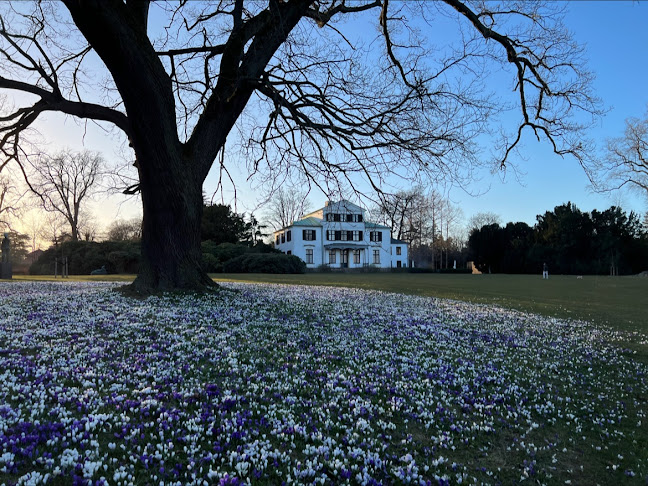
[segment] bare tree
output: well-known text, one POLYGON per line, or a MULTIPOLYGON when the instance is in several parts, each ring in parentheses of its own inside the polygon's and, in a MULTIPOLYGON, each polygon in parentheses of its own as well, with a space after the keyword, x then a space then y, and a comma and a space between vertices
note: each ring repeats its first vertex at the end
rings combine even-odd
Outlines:
POLYGON ((267 204, 267 210, 264 217, 273 229, 278 230, 291 225, 294 221, 299 219, 310 210, 310 203, 307 198, 309 192, 294 188, 280 188, 272 195, 267 204))
POLYGON ((0 115, 0 147, 7 160, 25 161, 24 134, 43 113, 51 111, 115 126, 127 136, 134 151, 139 183, 128 191, 140 190, 143 205, 142 262, 133 289, 144 292, 155 289, 198 288, 215 285, 201 269, 200 233, 202 184, 215 161, 223 173, 234 158, 226 157, 225 143, 236 124, 249 156, 251 174, 301 174, 326 191, 331 180, 357 184, 359 176, 378 192, 385 178, 398 174, 413 179, 459 180, 478 162, 476 137, 494 125, 491 117, 510 102, 495 99, 482 85, 491 70, 508 70, 512 78, 519 121, 500 142, 499 163, 508 164, 526 129, 548 142, 557 154, 574 156, 583 163, 588 159, 581 114, 599 112, 590 90, 591 76, 583 65, 580 51, 563 26, 559 3, 538 1, 503 3, 452 0, 392 3, 388 0, 286 0, 159 3, 140 0, 64 0, 61 4, 45 2, 2 5, 0 20, 0 89, 27 92, 31 101, 0 115), (435 22, 449 22, 462 29, 456 45, 440 50, 434 44, 435 22), (351 25, 341 20, 353 16, 375 21, 380 41, 343 33, 351 25), (163 29, 148 26, 149 18, 163 19, 163 29), (96 73, 97 55, 106 69, 96 73))
POLYGON ((405 191, 401 191, 394 194, 384 194, 378 206, 373 212, 376 218, 391 228, 392 236, 397 239, 411 241, 417 225, 412 220, 413 213, 415 208, 421 208, 424 203, 424 197, 421 186, 405 191))
POLYGON ((437 234, 440 230, 445 208, 450 206, 450 202, 446 199, 436 190, 425 191, 422 186, 416 186, 410 189, 392 194, 383 194, 380 202, 372 211, 372 217, 392 228, 392 236, 396 238, 418 246, 431 243, 435 240, 437 234))
MULTIPOLYGON (((376 207, 372 209, 372 217, 390 227, 395 238, 405 241, 411 245, 410 253, 412 258, 420 265, 436 267, 437 263, 437 252, 446 250, 446 266, 447 264, 447 247, 450 241, 450 234, 460 217, 461 210, 453 206, 451 202, 436 190, 425 191, 420 185, 405 191, 401 191, 394 194, 383 194, 381 203, 376 207)), ((442 257, 439 266, 444 261, 442 257)))
POLYGON ((34 252, 39 248, 39 244, 43 236, 45 222, 44 221, 40 214, 34 214, 34 211, 30 211, 25 219, 22 221, 23 227, 30 238, 31 242, 30 252, 34 252))
POLYGON ((481 212, 473 215, 469 220, 467 225, 469 234, 472 230, 478 230, 487 225, 496 224, 501 225, 501 218, 498 214, 491 212, 481 212))
POLYGON ((79 234, 80 238, 85 241, 95 241, 98 235, 99 231, 99 225, 96 219, 93 214, 86 210, 82 210, 79 217, 79 226, 78 224, 79 234))
POLYGON ((63 216, 59 213, 53 212, 51 213, 47 213, 41 227, 41 233, 40 235, 42 239, 49 242, 56 248, 63 242, 71 239, 70 233, 66 231, 67 222, 63 216))
POLYGON ((463 213, 461 208, 453 205, 447 198, 441 205, 441 220, 440 224, 441 236, 443 240, 443 245, 441 248, 441 261, 443 265, 443 252, 445 252, 445 268, 449 268, 448 254, 452 250, 456 250, 458 243, 458 239, 455 235, 459 221, 461 221, 463 213))
POLYGON ((76 153, 69 151, 59 153, 53 157, 43 154, 36 158, 30 160, 30 166, 32 173, 29 178, 29 187, 38 198, 46 211, 58 213, 64 217, 70 228, 71 240, 77 241, 82 239, 82 218, 91 219, 82 205, 96 192, 101 178, 101 169, 102 159, 99 154, 87 151, 76 153))
POLYGON ((113 221, 109 227, 106 239, 110 241, 137 241, 141 239, 142 226, 142 222, 141 218, 133 218, 129 220, 119 220, 113 221))
POLYGON ((614 190, 628 187, 639 191, 648 199, 648 110, 644 119, 634 118, 627 118, 624 136, 608 140, 606 156, 602 166, 604 177, 598 186, 604 190, 614 190))
POLYGON ((24 194, 17 187, 14 180, 13 182, 7 175, 0 175, 0 227, 4 227, 5 231, 12 228, 12 222, 21 215, 24 206, 24 194))

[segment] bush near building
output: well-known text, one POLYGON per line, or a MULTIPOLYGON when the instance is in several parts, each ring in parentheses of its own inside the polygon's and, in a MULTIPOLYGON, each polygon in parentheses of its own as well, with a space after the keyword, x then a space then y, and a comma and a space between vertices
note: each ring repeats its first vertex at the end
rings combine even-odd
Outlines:
POLYGON ((249 246, 241 244, 227 243, 216 244, 212 241, 204 241, 202 245, 204 269, 210 273, 230 272, 235 273, 305 273, 305 263, 297 257, 286 255, 261 242, 253 246, 249 246))

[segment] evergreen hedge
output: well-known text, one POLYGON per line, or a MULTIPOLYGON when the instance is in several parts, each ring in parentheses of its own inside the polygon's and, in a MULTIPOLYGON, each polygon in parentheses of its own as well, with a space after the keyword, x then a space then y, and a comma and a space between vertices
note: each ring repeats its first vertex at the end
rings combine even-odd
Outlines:
POLYGON ((78 241, 76 242, 66 242, 45 251, 29 268, 29 273, 33 275, 49 275, 54 274, 55 266, 55 257, 59 262, 58 272, 61 273, 62 269, 61 262, 65 256, 68 260, 68 272, 72 275, 88 275, 93 271, 104 266, 109 274, 122 273, 136 274, 139 270, 140 252, 140 242, 126 241, 118 241, 95 242, 78 241))

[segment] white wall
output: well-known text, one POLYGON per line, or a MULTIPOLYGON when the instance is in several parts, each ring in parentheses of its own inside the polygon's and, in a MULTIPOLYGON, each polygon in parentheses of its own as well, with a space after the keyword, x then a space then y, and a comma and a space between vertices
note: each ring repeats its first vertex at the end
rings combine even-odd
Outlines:
POLYGON ((363 209, 347 201, 329 204, 324 208, 306 216, 315 217, 321 220, 321 226, 292 226, 274 234, 275 247, 285 253, 289 253, 298 257, 306 262, 306 249, 313 249, 313 264, 307 264, 307 268, 315 268, 323 264, 329 265, 334 268, 342 268, 342 251, 340 247, 348 250, 348 263, 344 267, 353 268, 359 268, 367 266, 376 266, 382 268, 396 268, 399 260, 402 267, 406 267, 408 263, 408 250, 406 244, 391 245, 391 236, 388 228, 366 228, 363 209), (327 240, 328 230, 337 231, 362 231, 362 237, 361 241, 327 240), (328 213, 363 215, 363 221, 325 221, 328 213), (316 241, 303 241, 303 230, 316 230, 316 241), (276 243, 276 235, 287 235, 287 231, 291 231, 291 241, 287 241, 276 243), (370 241, 370 235, 372 231, 381 232, 383 241, 370 241), (354 263, 354 249, 360 249, 360 263, 354 263), (329 254, 331 250, 335 251, 335 263, 329 263, 329 254), (379 263, 374 263, 374 250, 379 250, 379 263), (396 247, 401 247, 401 255, 396 255, 396 247))

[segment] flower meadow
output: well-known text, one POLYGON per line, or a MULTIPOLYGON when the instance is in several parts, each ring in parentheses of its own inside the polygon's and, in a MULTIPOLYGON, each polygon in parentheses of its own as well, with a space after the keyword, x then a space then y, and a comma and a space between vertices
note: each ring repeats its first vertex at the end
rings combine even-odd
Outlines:
POLYGON ((125 297, 107 283, 10 282, 0 286, 0 484, 185 485, 302 484, 646 484, 648 476, 648 368, 615 343, 632 337, 581 322, 557 320, 488 306, 351 289, 270 285, 232 284, 210 295, 167 295, 138 300, 125 297))

